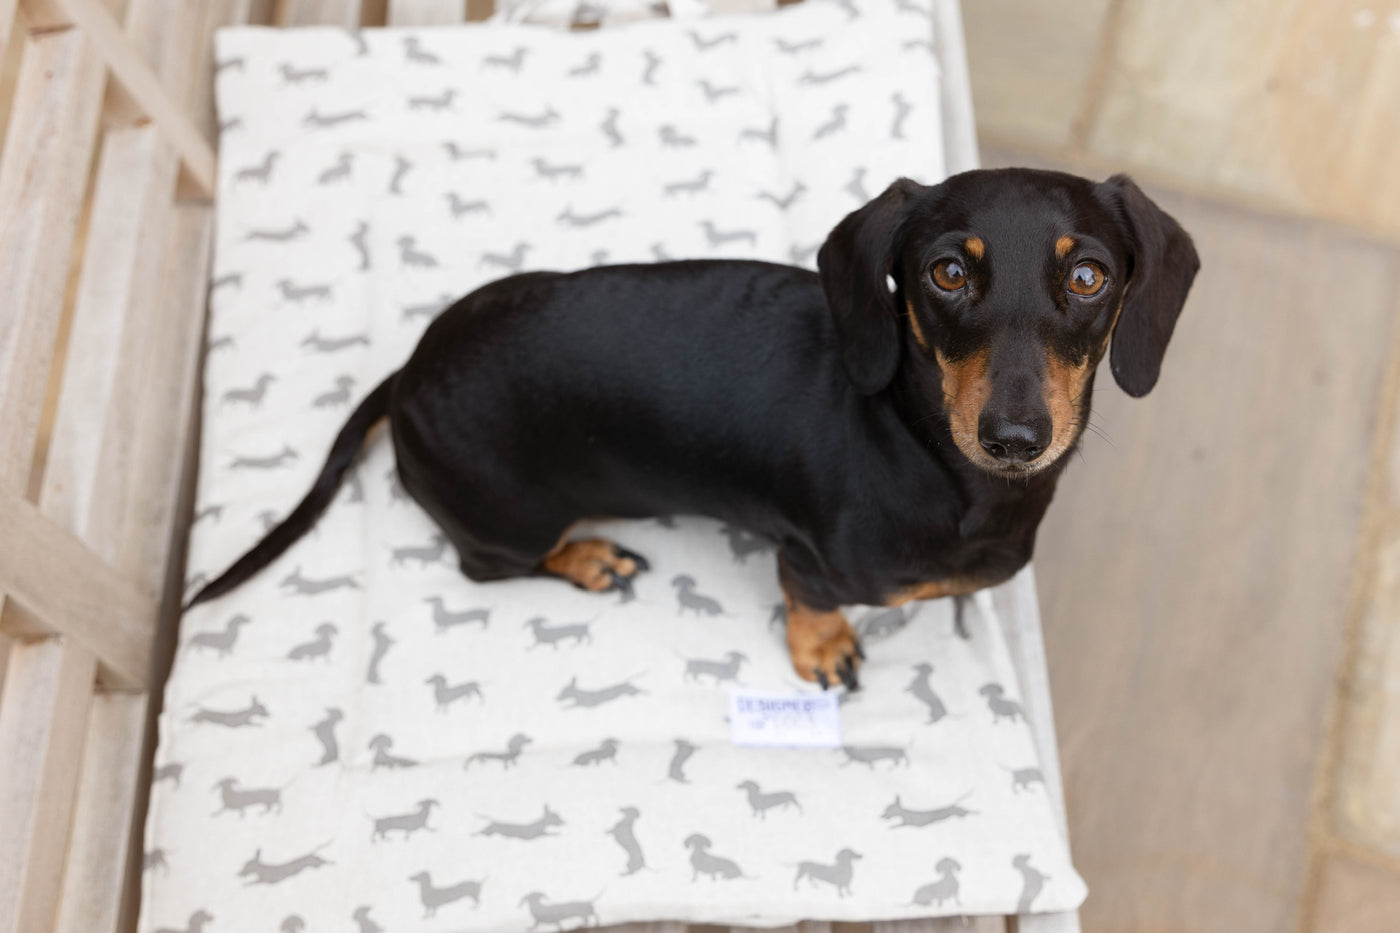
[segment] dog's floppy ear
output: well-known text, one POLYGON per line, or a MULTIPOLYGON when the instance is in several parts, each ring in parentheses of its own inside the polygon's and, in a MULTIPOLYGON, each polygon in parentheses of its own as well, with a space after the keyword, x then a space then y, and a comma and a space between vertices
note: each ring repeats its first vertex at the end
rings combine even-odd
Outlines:
POLYGON ((1111 347, 1111 369, 1118 384, 1132 397, 1142 397, 1157 383, 1166 348, 1199 266, 1199 259, 1190 237, 1176 221, 1153 203, 1126 174, 1113 176, 1097 187, 1100 198, 1113 210, 1127 234, 1131 256, 1131 271, 1111 347))
POLYGON ((898 365, 900 347, 896 300, 885 282, 896 256, 903 225, 914 195, 923 190, 919 184, 901 177, 872 202, 845 217, 830 234, 817 254, 820 278, 836 328, 844 368, 857 390, 869 396, 888 386, 898 365))

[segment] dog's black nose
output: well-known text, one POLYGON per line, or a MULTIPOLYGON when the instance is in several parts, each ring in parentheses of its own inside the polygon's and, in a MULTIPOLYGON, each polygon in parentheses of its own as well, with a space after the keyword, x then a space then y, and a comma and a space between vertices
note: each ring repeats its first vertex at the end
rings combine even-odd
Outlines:
POLYGON ((1048 444, 1051 432, 1048 419, 1040 418, 1017 420, 1000 417, 983 417, 979 423, 979 441, 983 449, 992 457, 1006 463, 1026 463, 1034 460, 1042 454, 1048 444))

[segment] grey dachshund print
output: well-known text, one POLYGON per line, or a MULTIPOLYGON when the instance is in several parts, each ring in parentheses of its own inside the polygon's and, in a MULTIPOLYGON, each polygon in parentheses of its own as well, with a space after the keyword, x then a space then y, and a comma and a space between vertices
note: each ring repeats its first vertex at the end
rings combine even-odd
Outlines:
POLYGON ((269 717, 269 711, 254 694, 244 708, 227 711, 200 707, 188 720, 192 723, 211 724, 233 729, 257 726, 269 717))
POLYGON ((684 681, 689 682, 703 682, 707 677, 713 685, 717 686, 727 683, 740 684, 738 677, 742 665, 749 660, 744 653, 736 651, 728 651, 722 659, 690 658, 681 658, 684 662, 684 681))
POLYGON ((421 871, 407 879, 417 885, 420 901, 424 909, 424 919, 432 919, 439 908, 470 899, 474 907, 479 906, 484 880, 467 880, 439 886, 433 883, 431 874, 427 871, 421 871))
POLYGON ((635 825, 641 814, 637 808, 628 806, 620 809, 621 818, 605 832, 622 848, 627 860, 621 875, 625 877, 635 873, 646 867, 645 857, 635 835, 635 825))
POLYGON ((201 649, 214 652, 217 657, 222 658, 230 656, 234 649, 240 629, 252 622, 246 614, 238 613, 228 618, 222 630, 197 633, 190 638, 186 645, 189 650, 201 649))
POLYGON ((526 823, 508 822, 485 817, 489 823, 474 835, 497 836, 528 841, 559 835, 553 831, 565 825, 563 818, 546 804, 540 817, 533 821, 526 823))
POLYGON ((773 809, 783 810, 792 809, 800 815, 803 811, 794 791, 778 791, 764 792, 754 780, 746 780, 737 785, 737 789, 745 791, 747 799, 752 815, 759 819, 766 819, 767 811, 773 809))
POLYGON ((843 848, 836 854, 834 862, 830 864, 812 861, 805 861, 798 863, 793 888, 797 889, 800 882, 806 879, 810 886, 818 887, 825 885, 832 887, 840 898, 851 894, 851 886, 854 876, 854 862, 861 859, 862 855, 849 848, 843 848))
POLYGON ((712 842, 706 835, 696 833, 688 836, 682 845, 690 852, 689 859, 692 870, 691 879, 692 883, 704 877, 712 881, 733 880, 750 877, 744 873, 738 863, 731 858, 716 855, 711 852, 712 842))
POLYGON ((282 810, 282 788, 276 787, 254 788, 243 788, 237 778, 228 777, 219 781, 214 787, 219 793, 221 805, 218 810, 214 811, 215 816, 232 811, 242 818, 250 808, 258 807, 263 815, 282 810))
POLYGON ((546 644, 557 651, 561 644, 567 643, 572 646, 591 644, 590 623, 584 622, 550 626, 543 617, 531 617, 523 625, 531 631, 534 641, 528 648, 534 648, 546 644))
POLYGON ((925 907, 933 906, 942 907, 946 901, 956 905, 960 904, 959 897, 960 885, 958 874, 963 868, 956 859, 949 857, 942 857, 935 866, 938 878, 917 888, 911 899, 911 905, 925 907))
POLYGON ((391 771, 418 767, 419 762, 414 759, 394 754, 392 750, 395 744, 394 739, 387 734, 378 733, 368 742, 368 747, 373 753, 371 761, 371 770, 387 769, 391 771))
POLYGON ((949 820, 963 818, 978 812, 964 808, 962 804, 973 792, 969 791, 950 804, 929 810, 913 810, 902 805, 900 796, 896 795, 893 802, 885 808, 881 815, 881 819, 895 821, 890 824, 893 829, 912 827, 921 828, 949 820))
POLYGON ((476 763, 495 762, 500 764, 503 771, 516 765, 526 747, 532 743, 532 738, 521 733, 516 733, 508 741, 504 751, 484 751, 475 753, 467 757, 464 763, 464 769, 470 769, 472 765, 476 763))
POLYGON ((433 830, 427 823, 434 809, 441 806, 436 799, 426 798, 419 801, 414 809, 408 812, 377 817, 370 815, 373 825, 370 841, 375 842, 389 839, 391 833, 400 833, 402 839, 407 840, 418 832, 433 830))
POLYGON ((630 682, 632 678, 606 687, 595 689, 584 689, 578 686, 576 676, 556 695, 556 700, 567 708, 594 708, 621 698, 637 696, 645 692, 630 682))
POLYGON ((281 883, 303 872, 321 868, 333 863, 320 855, 318 850, 277 863, 263 861, 260 847, 238 872, 238 876, 246 879, 246 885, 271 885, 281 883))
POLYGON ((538 930, 542 926, 552 925, 561 931, 566 923, 583 927, 599 925, 600 921, 594 905, 600 894, 589 900, 565 901, 555 902, 539 891, 533 891, 526 894, 521 900, 519 906, 527 908, 533 921, 528 930, 538 930))

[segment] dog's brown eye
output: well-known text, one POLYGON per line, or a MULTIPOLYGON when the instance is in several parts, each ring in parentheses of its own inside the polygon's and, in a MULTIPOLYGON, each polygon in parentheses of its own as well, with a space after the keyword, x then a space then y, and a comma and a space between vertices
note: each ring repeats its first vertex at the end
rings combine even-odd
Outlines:
POLYGON ((1076 294, 1083 296, 1091 296, 1097 294, 1103 287, 1105 280, 1105 275, 1103 271, 1097 264, 1090 262, 1084 262, 1076 266, 1071 272, 1068 283, 1069 289, 1076 294))
POLYGON ((946 259, 937 263, 932 269, 932 278, 937 286, 946 291, 955 291, 960 289, 966 284, 966 272, 958 261, 951 259, 946 259))

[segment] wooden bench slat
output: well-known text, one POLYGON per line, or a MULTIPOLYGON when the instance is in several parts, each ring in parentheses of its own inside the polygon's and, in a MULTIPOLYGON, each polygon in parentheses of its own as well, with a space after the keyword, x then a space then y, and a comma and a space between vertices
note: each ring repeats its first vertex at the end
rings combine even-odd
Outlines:
POLYGON ((74 31, 28 37, 0 164, 0 280, 5 286, 5 313, 0 315, 0 436, 0 492, 22 493, 26 489, 73 250, 96 134, 103 84, 103 70, 85 36, 74 31))
POLYGON ((388 12, 388 26, 426 26, 459 23, 466 19, 466 0, 390 0, 388 12))
POLYGON ((132 437, 147 341, 154 336, 155 306, 176 172, 175 155, 156 127, 149 126, 116 129, 106 133, 94 190, 90 224, 50 449, 44 475, 39 507, 46 515, 85 541, 101 557, 111 562, 124 544, 119 535, 132 437))
POLYGON ((51 638, 15 646, 10 653, 4 695, 0 699, 0 849, 0 933, 25 933, 49 929, 54 920, 86 731, 85 722, 94 681, 95 657, 71 639, 51 638))
POLYGON ((214 194, 216 182, 216 158, 210 142, 199 131, 191 118, 176 104, 174 96, 166 90, 152 65, 146 61, 128 39, 110 10, 99 0, 23 0, 37 25, 48 27, 74 25, 88 38, 111 73, 141 110, 159 127, 178 153, 187 172, 201 191, 210 198, 214 194))
POLYGON ((197 385, 204 329, 204 308, 213 235, 213 208, 201 204, 184 204, 175 210, 167 235, 165 268, 160 278, 165 285, 157 304, 155 325, 146 349, 143 371, 148 375, 137 404, 138 414, 130 439, 133 453, 120 538, 125 542, 116 562, 117 570, 143 583, 152 594, 160 591, 175 542, 177 524, 183 517, 176 513, 194 409, 200 394, 197 385))
POLYGON ((69 636, 95 654, 114 683, 125 687, 142 688, 147 684, 150 651, 158 608, 155 598, 133 585, 93 554, 82 542, 55 526, 30 503, 15 496, 0 494, 0 527, 6 531, 0 538, 0 591, 56 631, 69 636))
POLYGON ((81 780, 77 789, 72 836, 69 844, 55 931, 59 933, 117 933, 125 884, 125 871, 137 800, 142 791, 138 784, 147 705, 146 694, 104 693, 94 696, 89 713, 81 780))
POLYGON ((357 28, 360 22, 361 8, 360 0, 285 0, 281 25, 295 26, 335 25, 349 28, 357 28))

